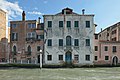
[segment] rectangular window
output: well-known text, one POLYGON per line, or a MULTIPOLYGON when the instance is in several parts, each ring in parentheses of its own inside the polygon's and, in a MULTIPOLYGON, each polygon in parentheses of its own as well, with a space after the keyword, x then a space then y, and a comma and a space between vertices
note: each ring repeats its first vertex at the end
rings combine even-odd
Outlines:
POLYGON ((63 46, 63 39, 59 39, 59 46, 63 46))
POLYGON ((79 46, 79 39, 74 39, 74 46, 79 46))
POLYGON ((59 60, 63 60, 63 55, 59 55, 59 60))
POLYGON ((105 56, 105 60, 109 60, 109 56, 105 56))
POLYGON ((95 51, 98 51, 98 46, 95 46, 95 51))
POLYGON ((18 39, 18 33, 12 33, 12 38, 11 36, 12 40, 13 41, 17 41, 18 39))
POLYGON ((49 28, 52 27, 52 21, 48 21, 48 26, 49 28))
POLYGON ((27 38, 35 38, 36 37, 36 33, 34 32, 28 32, 27 34, 27 38))
POLYGON ((95 39, 98 39, 98 34, 95 34, 95 39))
POLYGON ((37 51, 40 51, 41 47, 39 46, 37 46, 37 51))
POLYGON ((79 55, 74 55, 74 59, 75 61, 79 61, 79 55))
POLYGON ((96 55, 94 60, 97 60, 98 57, 96 55))
POLYGON ((52 60, 52 55, 47 55, 47 60, 50 61, 52 60))
POLYGON ((32 27, 30 28, 36 28, 36 24, 34 23, 32 23, 32 27))
POLYGON ((79 27, 79 21, 74 21, 74 27, 79 27))
POLYGON ((86 61, 90 61, 90 55, 86 55, 86 61))
POLYGON ((71 21, 67 21, 67 27, 69 27, 70 29, 71 25, 71 21))
POLYGON ((59 27, 63 27, 63 21, 59 21, 59 27))
POLYGON ((90 28, 90 21, 86 21, 86 28, 90 28))
POLYGON ((86 46, 90 46, 90 39, 86 39, 86 46))
POLYGON ((12 27, 15 28, 17 27, 17 24, 12 24, 12 27))
POLYGON ((48 46, 52 46, 52 39, 48 39, 48 46))
POLYGON ((105 46, 104 49, 104 51, 108 51, 108 46, 105 46))
POLYGON ((113 46, 113 52, 118 52, 116 50, 116 46, 113 46))

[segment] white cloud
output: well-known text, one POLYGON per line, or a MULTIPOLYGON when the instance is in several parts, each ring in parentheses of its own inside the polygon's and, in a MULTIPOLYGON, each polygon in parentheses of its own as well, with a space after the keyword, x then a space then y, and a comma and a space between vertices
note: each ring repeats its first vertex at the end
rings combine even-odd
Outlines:
POLYGON ((9 19, 12 19, 18 16, 19 14, 20 16, 23 10, 22 9, 18 4, 18 2, 15 2, 13 3, 6 0, 0 0, 0 8, 8 12, 8 15, 9 19))
POLYGON ((36 11, 31 11, 33 12, 28 12, 28 14, 39 15, 43 15, 43 13, 36 11))

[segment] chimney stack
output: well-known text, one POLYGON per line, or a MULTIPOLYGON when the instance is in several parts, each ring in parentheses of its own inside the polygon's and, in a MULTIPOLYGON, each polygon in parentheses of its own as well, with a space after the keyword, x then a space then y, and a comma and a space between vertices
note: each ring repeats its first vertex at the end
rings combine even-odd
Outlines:
POLYGON ((40 22, 41 18, 39 16, 38 20, 38 24, 42 23, 40 22))
POLYGON ((102 27, 101 30, 102 32, 102 27))
POLYGON ((82 13, 84 16, 85 12, 85 9, 82 9, 82 13))
POLYGON ((23 11, 22 16, 22 21, 25 21, 25 11, 23 11))

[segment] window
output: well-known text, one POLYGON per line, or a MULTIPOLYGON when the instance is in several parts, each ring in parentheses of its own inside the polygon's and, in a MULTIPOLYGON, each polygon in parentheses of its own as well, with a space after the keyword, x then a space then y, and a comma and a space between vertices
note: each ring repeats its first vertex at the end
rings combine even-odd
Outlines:
POLYGON ((50 39, 48 39, 48 44, 46 45, 51 46, 52 46, 52 40, 50 39))
POLYGON ((79 39, 74 39, 74 46, 79 46, 79 39))
POLYGON ((63 60, 63 55, 59 55, 59 60, 63 60))
POLYGON ((48 26, 49 28, 52 27, 52 21, 48 21, 48 26))
POLYGON ((104 51, 108 51, 108 46, 105 46, 104 49, 104 51))
POLYGON ((17 26, 17 24, 12 24, 12 28, 16 28, 17 26))
POLYGON ((86 46, 90 46, 90 39, 86 39, 86 46))
POLYGON ((31 46, 29 45, 27 49, 28 52, 31 52, 31 46))
POLYGON ((98 34, 95 34, 95 39, 98 39, 98 34))
POLYGON ((109 60, 109 56, 105 56, 105 60, 109 60))
POLYGON ((28 33, 27 34, 27 38, 35 38, 36 37, 36 33, 34 32, 30 32, 28 33))
POLYGON ((71 46, 71 36, 67 36, 66 39, 66 46, 71 46))
POLYGON ((47 60, 50 61, 52 60, 52 55, 47 55, 47 60))
POLYGON ((63 27, 63 21, 59 21, 59 27, 63 27))
POLYGON ((86 61, 90 61, 90 55, 86 55, 86 61))
POLYGON ((69 27, 70 29, 71 25, 71 21, 67 21, 67 27, 69 27))
POLYGON ((18 33, 12 33, 12 41, 17 41, 18 39, 18 33))
POLYGON ((13 48, 13 52, 16 52, 16 46, 14 44, 13 48))
POLYGON ((63 46, 63 39, 59 39, 59 46, 63 46))
POLYGON ((79 27, 79 21, 74 21, 74 27, 79 27))
POLYGON ((113 52, 116 52, 116 46, 113 46, 113 52))
POLYGON ((28 28, 36 28, 36 24, 34 23, 28 23, 28 28))
POLYGON ((95 56, 95 60, 97 60, 97 58, 99 57, 95 56))
POLYGON ((86 21, 86 28, 90 28, 90 21, 86 21))
POLYGON ((95 46, 95 51, 98 51, 98 46, 95 46))
POLYGON ((40 51, 41 47, 39 46, 37 46, 37 51, 40 51))
POLYGON ((40 39, 44 39, 44 35, 37 35, 37 39, 40 40, 40 39))
POLYGON ((79 55, 74 55, 74 59, 75 61, 79 61, 79 55))

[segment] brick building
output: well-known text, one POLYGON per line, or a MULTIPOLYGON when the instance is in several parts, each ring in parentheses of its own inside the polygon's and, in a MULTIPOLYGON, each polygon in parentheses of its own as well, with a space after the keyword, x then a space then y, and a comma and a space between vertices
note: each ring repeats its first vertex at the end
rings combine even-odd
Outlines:
POLYGON ((25 20, 26 15, 24 11, 23 10, 22 16, 22 20, 20 21, 11 21, 10 24, 10 57, 11 55, 10 59, 11 57, 10 61, 14 63, 30 63, 34 64, 39 63, 40 57, 39 58, 40 49, 43 50, 44 36, 43 37, 44 33, 44 29, 43 31, 44 28, 42 23, 40 23, 40 17, 38 21, 34 20, 25 20))

